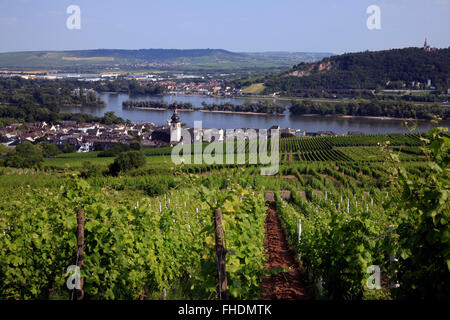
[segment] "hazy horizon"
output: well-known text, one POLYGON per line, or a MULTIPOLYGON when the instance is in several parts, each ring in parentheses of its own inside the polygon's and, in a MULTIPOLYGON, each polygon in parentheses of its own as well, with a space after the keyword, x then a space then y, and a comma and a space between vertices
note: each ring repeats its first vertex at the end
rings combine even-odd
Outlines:
POLYGON ((138 48, 134 49, 124 48, 88 48, 86 49, 72 49, 50 50, 31 50, 9 51, 0 51, 0 53, 4 53, 27 52, 53 52, 76 51, 81 51, 104 50, 223 50, 234 53, 307 53, 330 54, 336 54, 332 52, 326 52, 304 51, 282 51, 278 50, 266 51, 234 51, 224 48, 138 48))
MULTIPOLYGON (((354 53, 368 51, 367 49, 365 50, 351 51, 338 53, 332 52, 305 51, 282 51, 278 50, 260 51, 234 51, 224 48, 139 48, 135 49, 119 48, 89 48, 85 49, 72 49, 50 50, 31 50, 9 51, 0 51, 0 53, 30 52, 53 52, 76 51, 81 51, 104 50, 223 50, 228 51, 234 53, 306 53, 325 54, 329 54, 336 55, 348 53, 354 53)), ((377 50, 368 50, 371 51, 381 51, 395 49, 418 48, 422 48, 422 44, 417 46, 410 46, 393 48, 389 48, 377 50)), ((439 48, 438 46, 437 49, 446 49, 450 47, 450 46, 439 48)))

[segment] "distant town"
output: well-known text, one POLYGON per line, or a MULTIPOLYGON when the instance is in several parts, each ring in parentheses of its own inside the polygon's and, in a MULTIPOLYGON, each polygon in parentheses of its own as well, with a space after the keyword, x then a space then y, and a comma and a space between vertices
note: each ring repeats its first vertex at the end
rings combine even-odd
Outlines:
MULTIPOLYGON (((0 70, 0 77, 9 78, 18 77, 29 80, 62 80, 67 79, 78 80, 84 82, 101 82, 105 83, 109 81, 117 79, 134 80, 143 85, 149 85, 156 82, 167 94, 186 94, 205 95, 228 96, 234 96, 242 94, 242 89, 237 89, 227 85, 225 80, 206 75, 189 75, 181 73, 165 74, 164 76, 150 73, 146 74, 95 73, 59 73, 51 71, 22 71, 0 70)), ((228 74, 222 74, 224 78, 228 74)))

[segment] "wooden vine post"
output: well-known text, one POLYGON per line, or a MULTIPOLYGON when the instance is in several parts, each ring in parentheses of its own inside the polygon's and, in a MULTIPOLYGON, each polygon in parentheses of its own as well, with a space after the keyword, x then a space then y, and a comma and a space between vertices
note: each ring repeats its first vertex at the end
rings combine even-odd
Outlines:
MULTIPOLYGON (((84 263, 84 232, 85 214, 83 209, 78 209, 77 216, 77 266, 81 269, 84 263)), ((83 291, 84 283, 84 278, 80 278, 80 288, 76 290, 77 294, 77 300, 82 300, 84 296, 84 289, 83 291)))
POLYGON ((222 213, 220 209, 216 209, 214 212, 215 239, 216 247, 216 260, 218 269, 219 281, 219 300, 227 300, 228 298, 227 284, 226 271, 225 256, 226 254, 224 244, 224 234, 222 226, 222 213))

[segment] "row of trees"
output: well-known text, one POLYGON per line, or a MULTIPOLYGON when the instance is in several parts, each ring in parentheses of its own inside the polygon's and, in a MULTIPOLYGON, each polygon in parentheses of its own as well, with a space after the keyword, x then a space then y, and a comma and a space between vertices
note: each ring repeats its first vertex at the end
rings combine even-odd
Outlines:
POLYGON ((37 87, 42 88, 50 88, 62 90, 63 95, 78 88, 92 89, 97 92, 116 92, 134 94, 138 94, 155 95, 164 93, 165 88, 153 82, 143 83, 134 80, 118 78, 114 80, 90 82, 82 81, 75 79, 62 79, 54 80, 32 79, 25 79, 18 77, 11 78, 0 78, 0 88, 5 89, 18 89, 23 88, 32 89, 37 87))
POLYGON ((433 115, 437 115, 444 119, 450 119, 450 107, 445 106, 441 106, 437 104, 429 105, 415 105, 410 103, 399 101, 390 101, 368 100, 333 103, 325 102, 315 102, 304 100, 291 100, 290 112, 294 115, 314 114, 321 115, 341 115, 364 116, 380 116, 402 118, 432 119, 433 115))
POLYGON ((190 103, 175 102, 170 104, 163 101, 154 101, 150 100, 146 101, 140 101, 128 100, 123 102, 123 107, 136 108, 145 108, 168 109, 173 109, 177 108, 179 109, 198 110, 221 111, 248 112, 260 113, 275 114, 282 114, 285 110, 285 106, 271 102, 267 100, 263 101, 259 100, 255 101, 246 100, 243 104, 235 104, 228 102, 221 104, 209 104, 205 102, 201 103, 203 108, 196 108, 190 103))
POLYGON ((127 93, 133 95, 159 95, 165 92, 165 88, 157 84, 151 83, 153 82, 143 83, 137 82, 136 80, 120 79, 115 80, 106 82, 97 82, 92 85, 92 88, 99 92, 114 92, 127 93))
POLYGON ((71 153, 76 152, 76 147, 69 144, 64 144, 59 148, 54 144, 46 142, 40 142, 36 144, 33 144, 27 141, 25 141, 17 145, 15 149, 10 148, 0 144, 0 166, 19 168, 41 168, 44 158, 48 158, 53 157, 61 153, 71 153))
MULTIPOLYGON (((27 141, 17 145, 16 149, 11 149, 0 144, 0 166, 18 168, 41 168, 45 157, 52 157, 62 152, 76 152, 76 147, 69 145, 64 145, 60 150, 53 144, 43 142, 34 145, 27 141)), ((115 161, 108 167, 109 171, 103 172, 103 167, 98 165, 94 165, 90 163, 84 163, 80 174, 85 177, 96 176, 103 174, 107 174, 116 175, 123 172, 139 168, 145 165, 146 161, 145 155, 139 150, 140 146, 133 145, 124 147, 124 145, 118 145, 114 147, 110 156, 116 156, 115 161)))
POLYGON ((193 110, 195 109, 191 102, 178 102, 176 101, 170 104, 164 101, 155 101, 151 100, 143 101, 127 100, 122 103, 123 107, 134 108, 145 108, 168 109, 189 109, 193 110))
POLYGON ((128 151, 119 152, 113 162, 107 167, 98 164, 94 164, 89 161, 84 161, 80 170, 80 176, 83 178, 88 178, 104 176, 112 175, 115 176, 128 171, 141 168, 146 165, 146 157, 143 152, 137 150, 127 149, 128 151))
MULTIPOLYGON (((97 154, 98 157, 113 157, 118 155, 123 152, 132 151, 138 151, 142 148, 138 142, 134 142, 129 144, 118 143, 114 143, 111 147, 106 150, 103 150, 97 154)), ((96 150, 100 150, 97 147, 96 150)))
POLYGON ((34 145, 28 142, 24 142, 16 146, 15 150, 10 150, 9 148, 5 147, 0 148, 0 166, 14 167, 19 168, 40 168, 43 162, 44 150, 38 145, 34 145))
POLYGON ((282 114, 285 110, 285 106, 279 104, 273 103, 268 100, 263 101, 259 100, 255 101, 246 100, 243 104, 237 105, 229 102, 221 104, 212 103, 214 104, 208 104, 205 102, 202 103, 203 109, 211 111, 223 111, 246 112, 262 113, 273 114, 282 114))

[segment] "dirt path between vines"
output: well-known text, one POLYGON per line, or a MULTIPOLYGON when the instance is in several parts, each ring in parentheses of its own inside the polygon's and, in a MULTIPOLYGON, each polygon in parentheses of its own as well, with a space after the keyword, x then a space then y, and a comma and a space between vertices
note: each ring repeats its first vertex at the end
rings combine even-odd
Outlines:
POLYGON ((287 162, 290 163, 291 161, 291 159, 292 153, 287 153, 287 162))
POLYGON ((265 223, 266 234, 264 246, 267 252, 266 268, 270 270, 274 268, 289 268, 289 272, 284 272, 265 277, 262 284, 262 299, 267 300, 305 300, 314 299, 299 269, 298 264, 293 253, 290 249, 279 220, 276 214, 275 202, 269 202, 269 206, 265 223))

